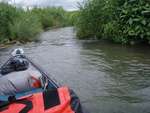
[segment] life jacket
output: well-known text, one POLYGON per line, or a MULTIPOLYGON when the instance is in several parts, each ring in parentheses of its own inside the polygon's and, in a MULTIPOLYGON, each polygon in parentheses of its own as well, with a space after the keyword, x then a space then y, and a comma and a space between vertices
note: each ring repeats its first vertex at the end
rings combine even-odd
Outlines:
POLYGON ((62 87, 55 90, 49 90, 44 92, 33 94, 33 95, 21 98, 20 99, 15 101, 10 104, 7 105, 0 108, 0 113, 82 113, 82 111, 79 99, 78 98, 69 88, 65 87, 62 87))

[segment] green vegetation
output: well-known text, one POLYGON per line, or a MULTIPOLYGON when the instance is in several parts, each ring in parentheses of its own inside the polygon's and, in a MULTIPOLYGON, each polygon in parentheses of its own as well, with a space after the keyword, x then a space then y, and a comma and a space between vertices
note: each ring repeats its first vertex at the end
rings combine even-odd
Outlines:
POLYGON ((77 36, 82 39, 90 38, 99 39, 105 39, 114 41, 114 42, 126 44, 127 43, 136 43, 143 42, 150 43, 150 4, 149 0, 87 0, 79 6, 80 10, 79 11, 67 12, 63 8, 59 7, 58 8, 54 7, 46 8, 35 8, 31 10, 24 10, 20 8, 15 7, 5 3, 0 3, 0 43, 5 43, 13 41, 18 41, 23 42, 35 40, 37 35, 42 31, 48 29, 52 27, 61 27, 75 25, 77 29, 77 36))
POLYGON ((68 19, 67 21, 68 17, 67 19, 67 13, 63 8, 59 7, 58 8, 54 7, 50 7, 48 8, 41 9, 39 8, 35 8, 32 10, 33 14, 33 15, 37 15, 37 16, 39 19, 42 25, 43 29, 46 29, 50 27, 63 27, 68 25, 68 19))
POLYGON ((2 43, 9 40, 10 35, 11 37, 10 32, 9 25, 12 24, 13 24, 13 18, 17 17, 18 16, 17 13, 16 9, 14 7, 10 6, 6 5, 8 4, 1 3, 0 6, 0 40, 2 43))
POLYGON ((8 4, 4 3, 0 3, 0 43, 8 43, 12 41, 18 41, 23 43, 28 41, 32 41, 36 39, 38 34, 43 30, 53 27, 61 27, 70 25, 69 18, 70 15, 64 9, 60 7, 56 8, 57 7, 45 8, 35 8, 31 10, 24 10, 20 8, 17 8, 8 4))
POLYGON ((68 21, 67 19, 69 25, 73 25, 72 26, 76 25, 76 23, 78 19, 78 17, 79 11, 72 11, 67 13, 67 17, 68 21))
POLYGON ((15 18, 13 19, 13 23, 12 25, 11 23, 9 27, 10 31, 11 40, 16 40, 22 42, 32 41, 32 40, 36 39, 36 35, 42 31, 42 26, 36 15, 33 15, 32 12, 25 12, 21 11, 18 17, 19 18, 15 18))
POLYGON ((76 23, 77 32, 77 36, 82 39, 85 38, 95 38, 99 39, 101 38, 114 41, 114 42, 126 44, 126 43, 145 42, 150 42, 150 4, 149 0, 88 0, 83 3, 85 4, 80 5, 80 11, 78 15, 78 19, 76 23))

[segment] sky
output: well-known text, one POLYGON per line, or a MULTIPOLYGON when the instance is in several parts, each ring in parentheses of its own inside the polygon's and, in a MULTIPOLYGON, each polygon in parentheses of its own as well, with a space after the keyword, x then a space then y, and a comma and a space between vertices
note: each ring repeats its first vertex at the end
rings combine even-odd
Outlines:
POLYGON ((66 10, 70 11, 75 10, 79 9, 78 8, 77 2, 82 2, 82 0, 6 0, 4 1, 9 1, 9 3, 14 4, 14 2, 17 6, 26 7, 31 7, 36 6, 40 7, 55 6, 61 6, 66 10))

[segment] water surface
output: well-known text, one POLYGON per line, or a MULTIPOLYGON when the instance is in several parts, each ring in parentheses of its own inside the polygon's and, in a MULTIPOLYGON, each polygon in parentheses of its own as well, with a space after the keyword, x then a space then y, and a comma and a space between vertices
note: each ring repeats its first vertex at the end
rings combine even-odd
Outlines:
MULTIPOLYGON (((52 74, 56 80, 60 82, 61 84, 69 86, 77 92, 84 106, 92 113, 150 113, 150 51, 150 47, 146 46, 126 46, 118 45, 102 41, 93 41, 77 40, 73 28, 69 27, 65 28, 53 30, 42 33, 40 37, 41 41, 36 43, 30 43, 20 47, 23 47, 27 55, 33 59, 33 61, 37 63, 48 72, 52 74)), ((0 50, 0 64, 4 63, 7 59, 10 51, 19 46, 13 46, 13 47, 0 50)))

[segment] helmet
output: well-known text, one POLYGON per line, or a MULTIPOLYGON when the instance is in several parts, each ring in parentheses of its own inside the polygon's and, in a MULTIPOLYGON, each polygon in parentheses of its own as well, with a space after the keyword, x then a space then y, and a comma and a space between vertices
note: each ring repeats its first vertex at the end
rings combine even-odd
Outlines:
POLYGON ((16 48, 18 49, 14 49, 12 53, 11 52, 12 56, 23 55, 24 54, 24 50, 21 48, 16 48))

